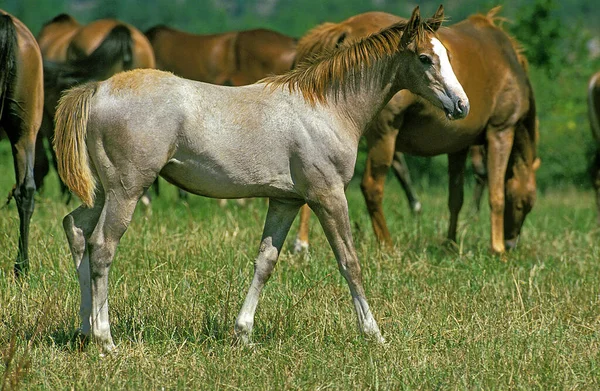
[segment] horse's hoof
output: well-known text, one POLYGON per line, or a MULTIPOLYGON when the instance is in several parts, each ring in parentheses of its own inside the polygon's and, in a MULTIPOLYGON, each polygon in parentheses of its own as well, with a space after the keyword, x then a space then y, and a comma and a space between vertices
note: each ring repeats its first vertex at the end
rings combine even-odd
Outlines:
POLYGON ((294 253, 298 254, 299 253, 307 252, 309 247, 309 243, 305 241, 301 240, 297 238, 294 245, 294 253))
POLYGON ((422 204, 418 201, 416 201, 411 207, 413 214, 417 214, 417 215, 421 213, 422 209, 422 204))
POLYGON ((25 276, 29 271, 29 261, 28 259, 22 260, 24 259, 17 258, 17 259, 14 266, 14 274, 17 279, 25 276))

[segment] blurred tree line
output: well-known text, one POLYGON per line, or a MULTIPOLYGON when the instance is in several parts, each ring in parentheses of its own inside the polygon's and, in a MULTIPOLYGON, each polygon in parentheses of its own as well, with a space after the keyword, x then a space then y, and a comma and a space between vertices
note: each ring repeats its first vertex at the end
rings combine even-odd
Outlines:
MULTIPOLYGON (((587 167, 595 147, 587 120, 586 91, 588 78, 600 68, 600 8, 597 0, 516 0, 506 1, 474 0, 448 0, 443 2, 449 25, 477 12, 485 13, 498 4, 504 5, 500 15, 508 20, 502 25, 521 43, 530 62, 530 73, 536 96, 540 121, 540 139, 539 154, 542 159, 542 166, 538 174, 538 185, 542 188, 570 185, 589 187, 587 167)), ((359 13, 376 10, 407 16, 418 3, 425 15, 433 13, 441 0, 405 1, 391 0, 147 0, 143 2, 131 0, 0 0, 0 7, 20 18, 36 35, 44 23, 60 13, 69 13, 81 22, 110 17, 125 21, 144 31, 157 24, 164 24, 194 33, 203 34, 259 27, 270 28, 298 38, 315 25, 327 21, 339 21, 359 13)), ((415 181, 427 184, 446 184, 446 157, 430 159, 408 157, 415 181)), ((364 160, 359 158, 359 171, 364 160)))

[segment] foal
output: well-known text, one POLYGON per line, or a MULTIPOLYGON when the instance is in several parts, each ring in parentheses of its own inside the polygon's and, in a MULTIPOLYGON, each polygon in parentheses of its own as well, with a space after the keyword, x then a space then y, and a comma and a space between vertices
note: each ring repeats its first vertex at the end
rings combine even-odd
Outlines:
POLYGON ((364 293, 360 267, 352 239, 345 190, 353 174, 359 140, 368 124, 392 96, 401 89, 409 89, 446 112, 448 117, 461 118, 468 113, 469 102, 451 67, 446 50, 435 35, 442 18, 431 24, 422 24, 417 6, 409 21, 396 24, 343 50, 321 56, 284 75, 271 77, 260 83, 242 87, 225 87, 187 80, 157 70, 141 70, 121 73, 103 82, 94 82, 72 89, 62 98, 57 111, 55 147, 59 162, 59 172, 68 187, 85 203, 64 218, 63 223, 78 273, 81 291, 82 334, 96 339, 107 352, 114 348, 108 313, 108 273, 118 243, 130 223, 137 201, 159 175, 192 193, 218 198, 269 197, 269 206, 252 282, 235 324, 236 336, 247 343, 250 339, 259 295, 273 270, 290 227, 301 206, 306 203, 315 211, 336 257, 340 271, 348 283, 357 315, 360 331, 378 341, 383 340, 364 293))

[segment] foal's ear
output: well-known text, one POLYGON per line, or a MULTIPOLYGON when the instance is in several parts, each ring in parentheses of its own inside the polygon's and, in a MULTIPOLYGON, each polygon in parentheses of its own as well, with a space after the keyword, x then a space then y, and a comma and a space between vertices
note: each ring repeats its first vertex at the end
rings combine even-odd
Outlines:
POLYGON ((427 20, 426 23, 431 30, 431 31, 436 32, 440 27, 444 19, 444 8, 442 4, 440 4, 437 10, 432 17, 427 20))
POLYGON ((420 26, 421 22, 419 7, 420 6, 416 6, 413 11, 411 16, 404 29, 403 34, 401 38, 400 45, 401 48, 407 48, 410 43, 414 40, 418 33, 418 30, 420 26))

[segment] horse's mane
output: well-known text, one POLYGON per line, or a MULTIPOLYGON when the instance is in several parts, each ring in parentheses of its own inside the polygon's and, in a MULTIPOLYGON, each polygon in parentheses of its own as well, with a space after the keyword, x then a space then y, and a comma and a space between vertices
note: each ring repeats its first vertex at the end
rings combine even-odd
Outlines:
MULTIPOLYGON (((328 91, 332 90, 336 96, 341 92, 344 79, 350 74, 359 75, 363 65, 368 66, 384 58, 391 56, 397 52, 403 32, 409 21, 401 21, 378 32, 337 50, 329 48, 303 60, 295 69, 285 74, 265 78, 261 81, 275 88, 286 84, 291 92, 297 90, 301 92, 306 100, 313 104, 317 101, 324 102, 328 91)), ((426 32, 431 30, 428 24, 420 23, 415 39, 417 47, 425 38, 426 32)), ((433 23, 433 19, 428 19, 433 23)))
POLYGON ((502 27, 505 22, 510 22, 509 19, 498 15, 503 7, 501 6, 497 6, 489 10, 487 14, 483 16, 487 21, 487 22, 503 31, 509 39, 514 50, 517 56, 519 62, 525 71, 528 72, 529 65, 527 59, 525 55, 525 50, 523 46, 510 34, 502 27))

